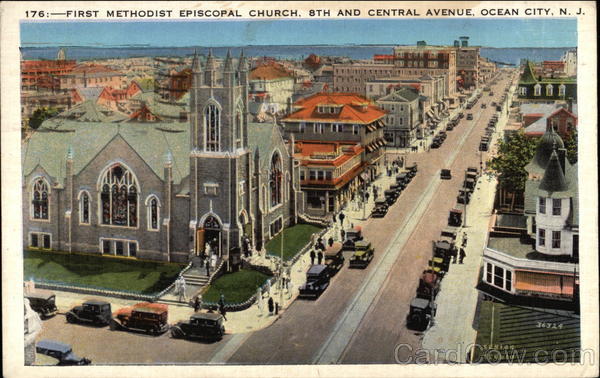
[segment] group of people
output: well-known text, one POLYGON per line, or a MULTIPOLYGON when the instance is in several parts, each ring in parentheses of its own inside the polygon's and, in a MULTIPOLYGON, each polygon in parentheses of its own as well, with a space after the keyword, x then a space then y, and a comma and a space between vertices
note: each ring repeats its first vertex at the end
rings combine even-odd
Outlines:
POLYGON ((457 250, 454 247, 453 256, 453 263, 457 263, 457 258, 458 257, 458 262, 459 264, 463 264, 464 260, 466 256, 465 247, 466 249, 468 238, 467 240, 467 235, 466 232, 463 236, 461 247, 459 248, 458 255, 457 257, 457 250))

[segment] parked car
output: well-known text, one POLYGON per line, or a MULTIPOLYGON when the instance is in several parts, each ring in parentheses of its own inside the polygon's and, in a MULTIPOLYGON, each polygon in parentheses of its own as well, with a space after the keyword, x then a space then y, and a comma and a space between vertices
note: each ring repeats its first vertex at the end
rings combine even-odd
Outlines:
POLYGON ((374 249, 368 241, 363 240, 356 243, 355 251, 352 257, 351 256, 349 267, 352 268, 366 268, 372 260, 374 256, 374 249))
POLYGON ((375 206, 373 210, 372 209, 371 217, 377 218, 379 217, 383 217, 387 214, 388 208, 389 207, 386 200, 384 199, 379 199, 375 201, 375 206))
POLYGON ((389 206, 393 205, 398 197, 398 192, 397 194, 396 190, 389 189, 384 191, 385 198, 388 205, 389 206))
POLYGON ((462 225, 462 223, 463 211, 459 209, 454 208, 449 211, 448 221, 448 225, 451 226, 458 227, 462 225))
POLYGON ((363 239, 362 233, 362 229, 360 226, 356 226, 356 227, 346 230, 345 235, 345 239, 343 244, 343 248, 346 249, 353 249, 354 247, 355 242, 359 241, 363 239))
POLYGON ((434 305, 430 300, 421 298, 416 298, 411 301, 409 313, 407 317, 407 328, 415 330, 422 331, 426 330, 434 314, 434 305))
POLYGON ((409 184, 411 180, 409 175, 405 172, 402 172, 396 176, 396 181, 398 184, 399 185, 403 185, 405 186, 409 184))
POLYGON ((489 146, 488 142, 482 141, 481 140, 479 147, 479 151, 486 152, 484 151, 488 151, 489 147, 489 146))
POLYGON ((417 298, 431 299, 433 300, 437 295, 440 289, 440 283, 441 279, 438 274, 431 270, 424 270, 419 281, 419 285, 416 292, 417 294, 417 298))
POLYGON ((482 103, 481 106, 482 109, 485 109, 486 108, 486 104, 484 103, 482 103))
POLYGON ((327 248, 324 253, 324 263, 328 268, 329 272, 329 276, 332 277, 343 267, 345 260, 343 254, 343 247, 342 243, 334 242, 333 245, 327 248))
POLYGON ((473 120, 473 115, 472 113, 468 113, 466 119, 469 120, 473 120))
POLYGON ((327 265, 312 265, 306 274, 307 279, 306 283, 299 287, 299 298, 308 298, 317 299, 326 289, 329 285, 330 281, 329 269, 328 269, 327 265))
POLYGON ((45 290, 36 289, 24 295, 29 301, 31 308, 39 314, 42 319, 45 319, 55 315, 57 312, 57 307, 55 303, 56 296, 54 292, 45 290))
POLYGON ((91 365, 91 360, 79 357, 73 353, 71 345, 57 341, 44 339, 46 340, 41 340, 36 343, 36 353, 54 358, 58 361, 57 366, 91 365))
POLYGON ((451 171, 450 169, 442 169, 440 173, 440 178, 443 179, 448 179, 448 180, 452 178, 451 171))
POLYGON ((109 325, 112 318, 111 309, 111 304, 107 302, 99 300, 88 300, 81 305, 73 308, 66 314, 66 320, 70 323, 90 323, 96 325, 104 326, 109 325))
POLYGON ((467 190, 463 190, 461 189, 457 197, 457 203, 462 204, 469 204, 471 196, 471 192, 467 190))
POLYGON ((414 176, 415 178, 417 171, 418 173, 418 166, 416 162, 415 162, 411 165, 406 167, 408 171, 407 174, 408 172, 409 177, 413 178, 414 176))
POLYGON ((161 334, 167 331, 169 327, 168 322, 168 305, 164 304, 144 302, 145 303, 139 303, 133 306, 120 309, 113 314, 113 318, 111 322, 111 329, 121 329, 131 331, 139 331, 157 335, 161 334))
POLYGON ((179 338, 214 341, 218 341, 222 339, 225 333, 225 329, 223 323, 223 317, 220 313, 208 312, 206 313, 195 313, 186 321, 181 321, 171 327, 171 336, 174 338, 179 338))

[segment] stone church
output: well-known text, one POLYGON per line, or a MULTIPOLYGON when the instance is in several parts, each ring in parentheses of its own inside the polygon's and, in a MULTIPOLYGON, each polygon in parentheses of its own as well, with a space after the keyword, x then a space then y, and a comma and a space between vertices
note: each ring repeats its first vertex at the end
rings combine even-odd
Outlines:
POLYGON ((296 222, 304 204, 299 184, 298 166, 293 157, 293 141, 285 142, 278 124, 248 123, 248 63, 243 54, 236 61, 228 54, 221 66, 210 52, 203 68, 196 54, 192 63, 193 81, 189 96, 189 113, 176 118, 143 121, 125 116, 96 104, 83 103, 46 121, 22 147, 23 235, 24 247, 123 256, 162 261, 187 262, 193 252, 199 252, 210 244, 226 262, 239 253, 243 238, 248 237, 252 245, 259 249, 286 226, 296 222))

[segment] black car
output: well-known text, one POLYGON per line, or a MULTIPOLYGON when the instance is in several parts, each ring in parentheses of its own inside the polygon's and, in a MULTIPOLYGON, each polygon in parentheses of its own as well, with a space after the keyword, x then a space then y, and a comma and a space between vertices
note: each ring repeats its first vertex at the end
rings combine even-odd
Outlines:
POLYGON ((452 170, 446 169, 442 169, 440 173, 440 178, 443 179, 450 179, 452 178, 451 171, 452 170))
POLYGON ((343 247, 341 243, 335 242, 329 247, 325 250, 324 255, 324 263, 328 268, 330 277, 334 276, 343 267, 345 259, 343 255, 343 247))
POLYGON ((57 313, 57 307, 55 303, 55 294, 50 291, 36 289, 36 290, 30 292, 25 294, 25 298, 29 300, 30 305, 32 309, 38 313, 42 319, 44 319, 53 316, 57 313))
POLYGON ((473 120, 473 115, 472 113, 468 113, 467 116, 467 120, 473 120))
POLYGON ((329 286, 330 280, 329 268, 325 265, 312 265, 306 274, 307 279, 306 283, 299 287, 299 298, 306 298, 317 299, 326 289, 329 286))
POLYGON ((66 314, 66 320, 70 323, 88 323, 101 326, 109 325, 112 319, 111 305, 109 302, 98 300, 88 300, 81 305, 73 308, 66 314))
POLYGON ((422 331, 426 330, 430 322, 434 315, 434 305, 430 300, 422 298, 414 298, 410 305, 410 311, 407 317, 407 328, 415 330, 422 331))
POLYGON ((225 333, 225 329, 223 323, 223 318, 222 314, 209 312, 207 313, 196 313, 192 315, 188 321, 181 321, 171 327, 171 337, 176 338, 197 339, 201 340, 218 341, 222 339, 225 333))
POLYGON ((36 353, 54 358, 59 362, 55 365, 61 366, 88 365, 92 364, 90 359, 79 357, 73 353, 72 348, 70 345, 61 342, 50 340, 42 340, 36 343, 36 353))
POLYGON ((393 205, 398 197, 398 192, 397 194, 396 190, 389 189, 384 191, 385 198, 388 205, 389 206, 393 205))
POLYGON ((416 162, 415 162, 411 165, 406 167, 408 171, 407 174, 408 172, 409 177, 413 178, 414 176, 415 178, 417 171, 418 173, 418 166, 416 162))
POLYGON ((389 205, 385 199, 379 199, 377 200, 376 200, 374 209, 372 210, 371 217, 376 218, 380 217, 384 217, 387 213, 389 205))

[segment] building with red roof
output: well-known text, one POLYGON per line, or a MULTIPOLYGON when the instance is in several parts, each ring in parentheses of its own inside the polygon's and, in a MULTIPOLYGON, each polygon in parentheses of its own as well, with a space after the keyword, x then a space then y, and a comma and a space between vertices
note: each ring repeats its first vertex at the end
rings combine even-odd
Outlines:
POLYGON ((292 113, 283 119, 285 135, 295 143, 295 156, 300 162, 300 177, 302 190, 306 193, 306 212, 311 215, 324 216, 340 210, 362 183, 372 180, 383 170, 380 166, 381 158, 384 154, 383 121, 386 112, 362 96, 350 93, 318 93, 298 101, 294 104, 292 113))

